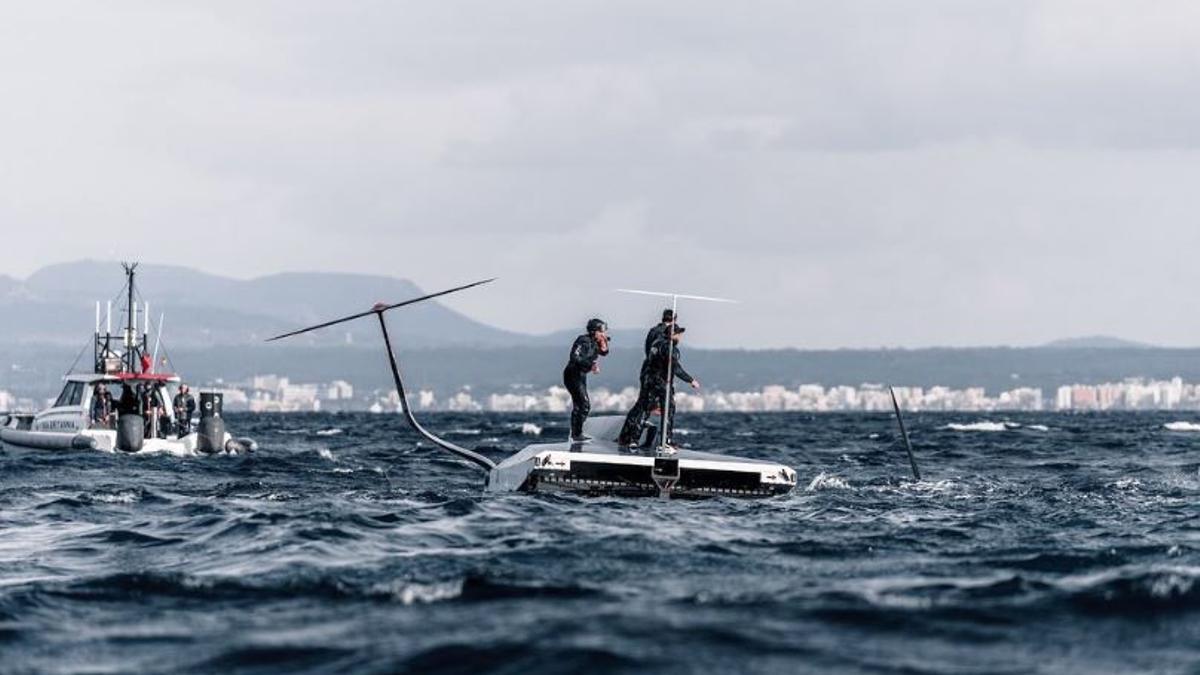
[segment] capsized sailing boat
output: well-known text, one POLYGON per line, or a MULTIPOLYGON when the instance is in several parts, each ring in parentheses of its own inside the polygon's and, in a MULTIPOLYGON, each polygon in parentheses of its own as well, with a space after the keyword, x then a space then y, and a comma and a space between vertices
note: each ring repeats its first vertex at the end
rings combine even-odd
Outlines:
POLYGON ((494 281, 489 279, 392 304, 379 303, 369 310, 286 333, 269 339, 273 341, 374 315, 379 323, 403 414, 412 428, 428 441, 487 472, 486 489, 490 492, 564 491, 592 495, 646 496, 666 498, 727 496, 738 497, 767 497, 789 493, 796 485, 796 473, 792 468, 773 462, 685 450, 666 452, 655 444, 656 433, 652 426, 645 435, 648 439, 635 448, 618 447, 616 440, 624 418, 613 416, 589 418, 585 423, 584 432, 593 438, 585 443, 563 442, 530 445, 498 463, 483 454, 446 441, 426 430, 415 417, 407 395, 384 315, 387 311, 468 289, 494 281))

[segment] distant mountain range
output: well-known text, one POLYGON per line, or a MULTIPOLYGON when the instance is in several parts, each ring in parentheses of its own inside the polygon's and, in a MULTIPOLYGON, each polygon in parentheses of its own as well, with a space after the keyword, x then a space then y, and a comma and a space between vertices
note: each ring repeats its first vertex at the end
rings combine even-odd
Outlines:
MULTIPOLYGON (((138 287, 143 300, 150 300, 152 322, 164 317, 164 343, 170 347, 193 348, 258 344, 270 336, 370 307, 376 301, 400 301, 437 289, 422 289, 410 281, 387 276, 328 273, 284 273, 244 280, 222 277, 179 266, 143 264, 138 267, 138 287)), ((124 275, 118 262, 86 260, 43 267, 24 281, 0 274, 0 345, 29 344, 83 345, 89 338, 94 320, 94 302, 113 299, 115 332, 125 321, 124 314, 117 315, 124 275)), ((507 331, 483 324, 433 301, 416 305, 393 317, 388 325, 400 344, 411 348, 544 346, 565 348, 579 331, 572 328, 541 336, 507 331)), ((358 322, 292 339, 291 345, 326 346, 363 343, 374 345, 378 330, 369 322, 358 322)), ((1105 335, 1060 339, 1043 346, 1052 349, 1116 349, 1153 347, 1105 335)), ((644 330, 614 330, 614 346, 631 348, 641 345, 644 330)))
MULTIPOLYGON (((136 284, 143 300, 149 300, 152 323, 163 317, 165 343, 179 347, 252 344, 294 328, 369 308, 376 301, 398 301, 424 294, 425 290, 406 280, 381 276, 321 273, 284 273, 247 280, 231 279, 176 266, 139 265, 136 284)), ((120 265, 113 262, 82 261, 45 267, 23 281, 0 276, 0 341, 8 343, 85 343, 93 328, 95 301, 113 300, 113 331, 125 324, 125 315, 117 315, 124 278, 120 265)), ((418 304, 392 320, 391 327, 399 342, 411 346, 505 346, 537 342, 539 338, 501 330, 476 321, 434 302, 418 304)), ((375 337, 377 329, 369 323, 357 323, 296 338, 295 344, 324 345, 352 342, 375 337)))
POLYGON ((1067 338, 1053 341, 1044 345, 1045 348, 1056 349, 1154 349, 1154 345, 1132 341, 1110 336, 1082 336, 1084 337, 1067 338))
MULTIPOLYGON (((138 287, 150 302, 154 321, 165 311, 164 348, 177 368, 194 381, 235 380, 262 373, 276 373, 307 382, 343 378, 365 388, 390 386, 375 325, 359 322, 265 346, 266 337, 370 307, 376 301, 398 301, 426 293, 409 281, 382 276, 296 272, 240 281, 174 266, 140 265, 138 287)), ((992 391, 1019 386, 1053 387, 1070 382, 1102 382, 1137 376, 1200 379, 1200 350, 1158 348, 1110 337, 1094 336, 1056 341, 1040 347, 820 350, 706 350, 685 348, 685 364, 707 385, 728 390, 752 390, 767 384, 821 383, 826 385, 877 382, 917 385, 983 386, 992 391)), ((88 344, 94 323, 94 301, 114 299, 114 311, 124 282, 121 267, 115 262, 84 261, 46 267, 23 281, 0 275, 0 387, 41 396, 55 389, 71 358, 88 344)), ((479 322, 432 301, 396 314, 389 323, 413 383, 446 392, 468 385, 479 391, 505 391, 514 386, 546 387, 559 381, 568 346, 577 329, 538 336, 505 331, 479 322)), ((616 330, 613 355, 606 359, 596 386, 626 386, 636 379, 644 331, 616 330)), ((123 324, 124 316, 113 316, 114 328, 123 324)))

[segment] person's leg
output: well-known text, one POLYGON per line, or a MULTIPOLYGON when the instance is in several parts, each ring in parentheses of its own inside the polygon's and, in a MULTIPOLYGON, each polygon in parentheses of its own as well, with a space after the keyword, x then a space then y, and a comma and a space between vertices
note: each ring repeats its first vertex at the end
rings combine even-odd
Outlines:
POLYGON ((640 440, 643 426, 649 410, 649 397, 646 386, 642 386, 639 391, 637 400, 627 415, 618 439, 618 445, 629 445, 640 440))
POLYGON ((572 410, 570 420, 570 434, 572 439, 581 438, 583 422, 590 411, 590 402, 588 398, 586 387, 586 381, 581 375, 569 369, 564 372, 564 384, 572 400, 572 410))
POLYGON ((583 426, 584 422, 590 413, 590 401, 585 380, 581 378, 581 382, 578 384, 574 409, 572 417, 572 439, 585 439, 583 432, 583 426))

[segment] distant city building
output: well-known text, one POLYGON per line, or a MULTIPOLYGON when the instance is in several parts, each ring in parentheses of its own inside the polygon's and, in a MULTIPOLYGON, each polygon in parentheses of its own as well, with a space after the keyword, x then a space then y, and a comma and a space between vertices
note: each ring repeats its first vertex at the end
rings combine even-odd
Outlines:
MULTIPOLYGON (((1030 411, 1177 410, 1200 410, 1200 385, 1186 383, 1179 376, 1170 380, 1148 381, 1136 378, 1117 383, 1063 385, 1048 399, 1039 387, 1020 387, 990 395, 981 387, 893 387, 898 401, 908 411, 1030 411)), ((889 389, 881 384, 824 387, 810 382, 793 388, 777 385, 767 385, 756 391, 677 390, 676 405, 683 412, 746 412, 890 412, 892 407, 889 389)), ((328 410, 368 410, 379 413, 400 411, 401 405, 395 390, 378 390, 356 397, 356 388, 344 379, 325 383, 297 383, 276 375, 259 375, 242 384, 220 384, 215 388, 224 392, 226 409, 259 412, 286 412, 328 410)), ((443 396, 430 389, 416 391, 410 399, 417 410, 467 412, 535 412, 566 413, 571 407, 570 395, 561 385, 538 391, 525 384, 505 392, 476 396, 469 386, 443 396)), ((628 386, 618 392, 599 387, 591 392, 592 410, 598 413, 622 413, 632 408, 638 389, 628 386)), ((30 407, 6 392, 0 391, 0 410, 30 407)))

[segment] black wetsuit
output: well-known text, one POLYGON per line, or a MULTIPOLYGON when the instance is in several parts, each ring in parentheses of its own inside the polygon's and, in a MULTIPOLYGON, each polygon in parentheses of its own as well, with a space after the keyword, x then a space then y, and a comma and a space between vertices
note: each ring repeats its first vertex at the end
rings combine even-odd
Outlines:
POLYGON ((631 413, 635 410, 639 412, 639 418, 635 420, 628 417, 618 441, 623 445, 627 445, 639 439, 640 432, 654 407, 648 399, 651 394, 646 382, 651 366, 650 352, 655 343, 667 336, 670 324, 661 322, 651 328, 647 333, 644 344, 644 359, 641 365, 639 375, 639 394, 631 413))
POLYGON ((602 349, 597 341, 589 334, 578 336, 571 348, 568 362, 563 373, 563 381, 572 399, 573 405, 570 422, 572 439, 581 438, 584 421, 590 412, 590 401, 587 390, 587 377, 601 356, 606 356, 608 352, 607 348, 602 349))
POLYGON ((621 445, 628 445, 638 440, 642 432, 643 425, 653 410, 662 408, 664 397, 669 404, 669 414, 668 427, 665 431, 665 437, 670 444, 672 437, 671 432, 675 420, 674 385, 667 392, 668 353, 672 360, 671 367, 672 375, 690 384, 695 380, 680 364, 680 351, 664 333, 651 346, 643 366, 638 398, 633 407, 628 413, 618 440, 621 445))
POLYGON ((669 324, 665 323, 659 323, 650 329, 647 334, 644 345, 644 356, 648 359, 651 349, 656 342, 668 333, 669 324))

